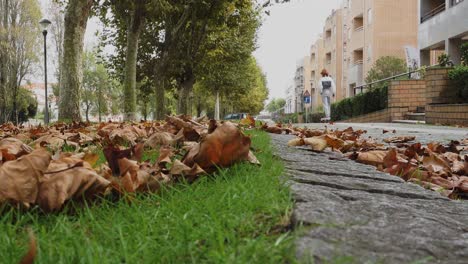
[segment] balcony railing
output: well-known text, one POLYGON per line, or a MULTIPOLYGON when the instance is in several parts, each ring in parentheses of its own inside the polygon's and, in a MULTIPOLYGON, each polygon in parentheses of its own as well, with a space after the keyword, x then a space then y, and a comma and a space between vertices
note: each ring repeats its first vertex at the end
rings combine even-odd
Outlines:
POLYGON ((362 31, 364 28, 364 26, 358 26, 360 27, 356 27, 355 30, 356 31, 362 31))
POLYGON ((421 16, 421 23, 423 23, 428 20, 440 13, 445 11, 446 9, 446 4, 445 2, 443 3, 425 14, 421 16))

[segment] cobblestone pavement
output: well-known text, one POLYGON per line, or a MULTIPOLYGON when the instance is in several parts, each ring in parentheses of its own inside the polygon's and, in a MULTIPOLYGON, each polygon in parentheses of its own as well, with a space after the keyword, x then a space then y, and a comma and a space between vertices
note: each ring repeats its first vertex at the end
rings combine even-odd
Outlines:
MULTIPOLYGON (((276 148, 278 157, 285 162, 287 176, 289 176, 295 203, 292 219, 294 226, 303 226, 296 242, 297 255, 299 259, 316 263, 460 263, 468 263, 468 201, 452 201, 436 193, 425 189, 417 185, 405 182, 400 178, 376 171, 374 167, 363 165, 343 158, 335 153, 316 153, 304 148, 291 148, 286 145, 291 136, 283 135, 272 135, 272 141, 276 148)), ((444 135, 449 140, 464 135, 455 129, 454 135, 444 135)))
POLYGON ((352 126, 355 129, 362 129, 368 131, 367 135, 377 139, 382 139, 394 136, 416 136, 416 141, 426 144, 435 141, 443 143, 448 143, 452 140, 459 140, 468 138, 468 128, 461 128, 442 126, 421 125, 411 124, 381 123, 373 123, 369 124, 363 123, 355 124, 357 123, 336 123, 332 125, 328 124, 322 124, 299 124, 294 126, 302 127, 306 126, 306 127, 322 129, 326 126, 330 129, 345 129, 352 126), (383 130, 391 131, 389 133, 383 134, 383 130), (395 130, 396 134, 392 134, 393 130, 395 130))

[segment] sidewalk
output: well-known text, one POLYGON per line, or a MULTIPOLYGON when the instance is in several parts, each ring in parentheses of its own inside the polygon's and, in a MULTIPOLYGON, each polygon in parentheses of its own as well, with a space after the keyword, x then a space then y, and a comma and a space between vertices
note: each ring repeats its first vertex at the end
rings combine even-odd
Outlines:
POLYGON ((357 130, 357 129, 368 130, 366 135, 376 139, 382 139, 394 136, 416 136, 416 141, 426 144, 435 141, 442 143, 448 143, 452 140, 460 140, 468 137, 468 128, 460 128, 444 126, 439 126, 419 124, 409 124, 387 123, 334 123, 333 125, 327 124, 313 123, 315 124, 296 124, 293 126, 301 127, 305 126, 311 128, 323 129, 326 125, 330 129, 345 129, 349 127, 352 127, 357 130), (383 130, 389 131, 389 133, 383 134, 383 130), (396 130, 396 134, 392 134, 393 130, 396 130))
MULTIPOLYGON (((345 159, 334 153, 315 153, 305 148, 288 148, 287 143, 293 136, 281 135, 272 135, 272 141, 276 148, 278 157, 284 160, 295 201, 292 221, 295 226, 304 226, 296 242, 298 259, 313 260, 317 263, 333 262, 345 263, 468 263, 468 201, 452 201, 432 191, 426 190, 419 186, 405 182, 400 178, 379 172, 373 167, 364 165, 345 159)), ((461 139, 466 131, 461 132, 454 128, 454 133, 442 134, 436 131, 429 132, 439 138, 443 135, 448 140, 456 136, 461 139)), ((381 127, 366 125, 371 129, 377 131, 381 127)), ((361 125, 352 124, 356 129, 361 125)), ((338 124, 345 127, 347 124, 338 124)))

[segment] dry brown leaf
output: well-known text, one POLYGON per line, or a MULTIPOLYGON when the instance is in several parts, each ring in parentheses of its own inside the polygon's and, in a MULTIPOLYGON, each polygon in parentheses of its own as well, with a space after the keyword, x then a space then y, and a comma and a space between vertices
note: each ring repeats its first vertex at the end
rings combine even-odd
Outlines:
POLYGON ((90 199, 105 192, 110 183, 110 182, 103 177, 99 175, 91 168, 90 164, 74 158, 60 158, 62 159, 52 161, 40 184, 37 202, 42 209, 46 211, 55 211, 61 209, 65 202, 69 200, 73 200, 90 199))
POLYGON ((389 151, 377 150, 373 150, 375 151, 362 152, 358 153, 356 160, 357 161, 364 164, 376 166, 383 165, 384 163, 384 159, 387 155, 389 151))
POLYGON ((3 155, 4 161, 13 160, 25 154, 30 154, 33 150, 33 149, 25 144, 21 141, 15 138, 5 138, 0 140, 0 151, 3 155))
POLYGON ((345 141, 339 138, 329 135, 325 135, 325 139, 327 143, 327 145, 333 149, 335 149, 339 150, 345 146, 345 141))
POLYGON ((194 165, 195 163, 205 170, 212 170, 217 168, 215 167, 227 167, 237 162, 247 160, 250 146, 251 144, 251 139, 243 134, 240 129, 230 122, 225 122, 225 123, 217 127, 213 133, 209 134, 200 142, 199 146, 191 149, 184 158, 183 163, 190 167, 194 165))
POLYGON ((434 173, 446 173, 450 174, 451 172, 451 168, 449 164, 442 158, 436 154, 429 150, 428 151, 427 155, 423 157, 422 164, 423 162, 423 167, 427 170, 434 173))
POLYGON ((385 139, 384 138, 384 142, 389 143, 404 143, 412 141, 414 141, 416 137, 414 136, 398 136, 396 137, 392 137, 385 139))
POLYGON ((35 236, 32 230, 33 229, 28 228, 29 244, 28 252, 23 256, 19 263, 20 264, 33 264, 37 254, 37 244, 35 236))
POLYGON ((249 114, 248 113, 247 117, 241 120, 240 123, 242 125, 248 126, 255 127, 256 123, 255 119, 249 114))
POLYGON ((300 138, 293 138, 295 139, 291 139, 288 143, 288 146, 293 147, 301 146, 305 145, 304 139, 300 138))
POLYGON ((38 193, 38 185, 48 167, 51 160, 51 155, 46 151, 42 149, 38 149, 27 155, 25 155, 16 160, 7 162, 0 167, 0 204, 4 202, 10 202, 14 204, 23 204, 27 207, 36 201, 38 193))
POLYGON ((313 151, 321 152, 327 148, 327 142, 322 135, 319 137, 305 138, 304 140, 305 144, 310 146, 311 147, 313 151))
POLYGON ((169 146, 173 144, 174 143, 173 138, 174 140, 174 135, 170 133, 166 132, 157 132, 153 134, 152 134, 145 143, 145 146, 148 146, 154 149, 156 149, 161 146, 169 146))
POLYGON ((252 163, 250 164, 261 165, 260 161, 257 158, 252 151, 249 151, 248 158, 247 157, 248 162, 252 163))

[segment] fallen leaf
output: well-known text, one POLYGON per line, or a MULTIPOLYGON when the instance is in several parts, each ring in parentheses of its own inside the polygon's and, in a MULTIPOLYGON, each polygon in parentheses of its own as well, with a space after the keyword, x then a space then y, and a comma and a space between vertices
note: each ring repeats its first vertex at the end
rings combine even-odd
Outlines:
POLYGON ((82 160, 74 158, 62 158, 58 160, 53 160, 50 164, 40 184, 37 202, 44 211, 55 211, 61 209, 66 201, 71 200, 91 199, 99 194, 103 194, 109 185, 110 182, 95 172, 88 163, 83 163, 82 160))
POLYGON ((356 160, 358 162, 369 165, 377 166, 385 164, 384 163, 384 159, 387 155, 389 151, 375 150, 374 151, 362 152, 358 153, 356 160))
POLYGON ((14 204, 24 204, 27 208, 31 204, 36 202, 37 197, 39 190, 38 186, 43 177, 44 173, 47 169, 51 160, 51 155, 46 151, 42 149, 38 149, 29 154, 25 155, 14 161, 7 162, 0 167, 0 204, 6 202, 10 202, 14 204))
POLYGON ((392 137, 385 139, 384 138, 384 142, 389 143, 404 143, 412 141, 414 141, 416 137, 414 136, 398 136, 396 137, 392 137))
POLYGON ((301 146, 305 145, 304 139, 300 138, 293 138, 295 139, 291 139, 288 143, 288 146, 293 147, 301 146))
POLYGON ((310 146, 311 147, 313 151, 321 152, 327 148, 327 142, 322 135, 319 137, 305 138, 304 140, 305 144, 310 146))

